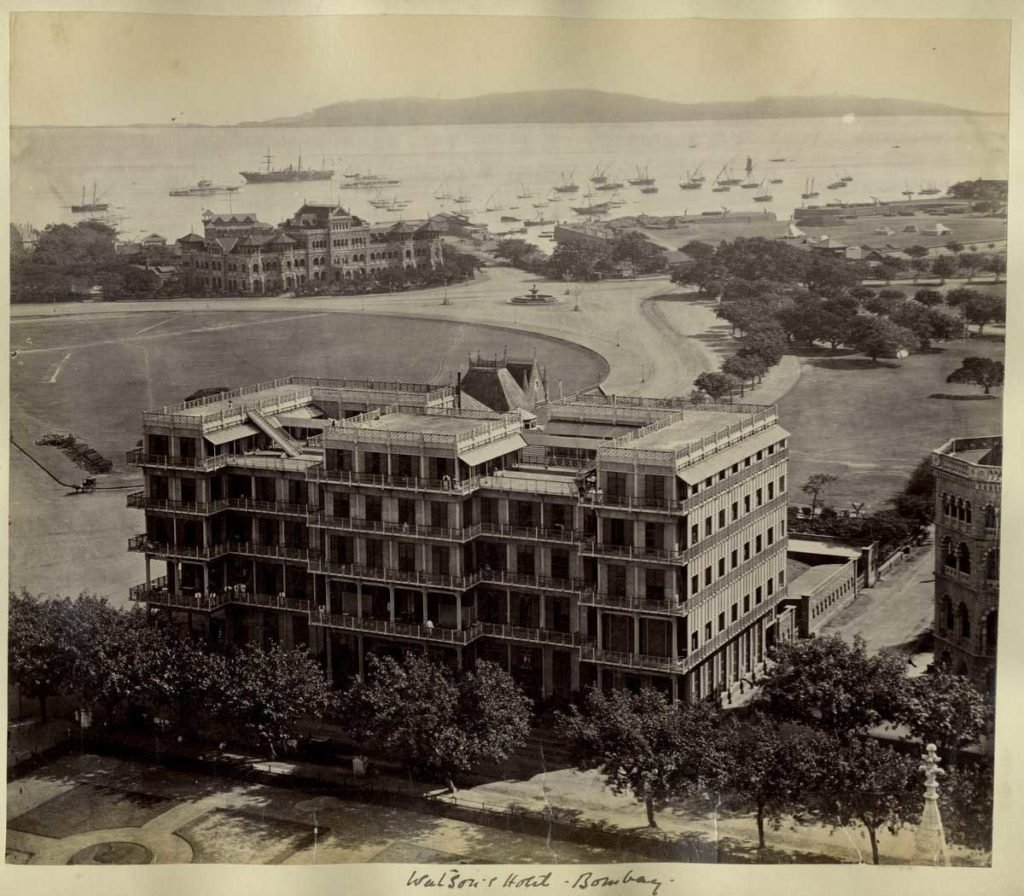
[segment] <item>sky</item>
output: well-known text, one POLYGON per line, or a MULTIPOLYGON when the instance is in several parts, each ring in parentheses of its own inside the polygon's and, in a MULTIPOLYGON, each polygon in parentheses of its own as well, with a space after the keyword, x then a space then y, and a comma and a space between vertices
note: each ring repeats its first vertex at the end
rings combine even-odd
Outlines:
POLYGON ((298 114, 341 100, 413 96, 452 98, 495 92, 557 88, 589 88, 683 102, 752 99, 761 96, 852 94, 939 102, 962 108, 1005 114, 1008 106, 1010 28, 999 20, 860 19, 773 21, 696 19, 643 21, 476 16, 311 16, 233 17, 92 13, 19 13, 13 18, 11 40, 11 123, 16 126, 51 125, 93 126, 144 123, 224 124, 298 114))

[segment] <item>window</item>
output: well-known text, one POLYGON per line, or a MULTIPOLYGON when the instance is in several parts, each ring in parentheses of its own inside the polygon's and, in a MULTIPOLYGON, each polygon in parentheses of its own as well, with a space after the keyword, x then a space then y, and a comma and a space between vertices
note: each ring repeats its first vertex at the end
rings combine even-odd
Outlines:
POLYGON ((966 543, 961 543, 960 545, 958 554, 959 558, 959 569, 962 573, 969 574, 971 571, 971 560, 970 551, 966 543))
POLYGON ((985 579, 989 581, 997 581, 999 578, 999 552, 998 548, 992 548, 986 556, 985 569, 985 579))
POLYGON ((721 577, 725 575, 726 569, 726 563, 725 558, 720 558, 718 561, 718 576, 721 577))
POLYGON ((744 466, 747 467, 751 466, 752 460, 753 459, 749 456, 744 459, 744 466))
POLYGON ((786 533, 786 524, 785 520, 780 521, 779 528, 779 532, 780 538, 784 537, 786 533))
POLYGON ((726 511, 723 509, 719 511, 718 518, 718 528, 721 529, 726 526, 726 511))
POLYGON ((626 474, 619 472, 609 472, 605 474, 606 493, 610 496, 623 497, 626 493, 626 474))
POLYGON ((751 509, 751 495, 745 495, 743 500, 744 504, 744 513, 750 513, 751 509))
POLYGON ((731 553, 731 568, 734 569, 738 566, 738 551, 734 549, 731 553))
POLYGON ((607 568, 608 590, 609 594, 615 596, 626 596, 626 566, 609 564, 607 568))
POLYGON ((697 632, 693 632, 691 636, 691 650, 698 650, 698 639, 699 637, 697 632))
POLYGON ((767 584, 767 592, 768 596, 773 595, 774 591, 774 582, 772 577, 769 577, 767 584))
POLYGON ((723 470, 718 473, 718 479, 719 481, 723 481, 726 477, 726 472, 727 471, 723 470))
POLYGON ((775 445, 774 444, 770 445, 769 444, 767 451, 768 455, 773 455, 775 450, 775 445))
POLYGON ((757 506, 761 506, 763 503, 763 488, 758 488, 756 492, 756 500, 757 506))
POLYGON ((696 544, 699 540, 699 526, 695 524, 691 526, 691 543, 696 544))
POLYGON ((735 522, 738 518, 739 512, 739 507, 738 502, 733 502, 731 506, 731 519, 735 522))
POLYGON ((744 561, 749 560, 751 555, 750 548, 750 542, 746 542, 743 547, 743 557, 744 561))
POLYGON ((704 525, 705 533, 705 537, 711 536, 713 529, 713 518, 709 515, 705 520, 705 527, 704 525))
POLYGON ((739 464, 737 463, 733 464, 731 468, 731 472, 734 474, 738 473, 739 469, 739 464))
POLYGON ((987 505, 984 509, 984 527, 987 529, 997 529, 997 515, 996 508, 991 505, 987 505))
POLYGON ((755 590, 755 604, 760 604, 762 601, 762 592, 763 590, 761 586, 758 586, 755 590))
POLYGON ((769 527, 767 531, 767 544, 772 545, 774 542, 774 527, 769 527))
POLYGON ((708 622, 705 626, 705 634, 704 632, 705 641, 709 641, 712 637, 712 623, 708 622))
POLYGON ((691 578, 691 593, 696 594, 699 590, 699 576, 694 574, 691 578))
POLYGON ((718 615, 718 631, 720 632, 725 629, 726 621, 726 617, 724 611, 718 615))
POLYGON ((763 548, 762 539, 762 535, 758 534, 755 538, 755 553, 760 553, 763 548))
POLYGON ((707 477, 704 484, 706 488, 710 488, 712 485, 712 477, 707 477))
POLYGON ((731 607, 731 621, 734 622, 738 620, 739 608, 738 604, 734 603, 731 607))
POLYGON ((756 460, 759 461, 763 460, 764 454, 763 450, 757 452, 756 456, 756 460))
MULTIPOLYGON (((778 580, 780 588, 785 585, 785 570, 780 570, 778 574, 778 580)), ((844 586, 844 590, 848 590, 848 583, 847 586, 844 586)))
POLYGON ((704 580, 705 586, 709 586, 711 584, 713 571, 711 566, 706 566, 704 574, 704 580))
POLYGON ((747 614, 750 610, 751 602, 751 597, 749 594, 744 596, 743 601, 743 612, 747 614))
POLYGON ((786 487, 785 484, 785 475, 779 476, 778 485, 778 489, 780 494, 784 492, 786 487))
POLYGON ((767 486, 767 494, 768 500, 772 500, 774 497, 774 487, 775 487, 773 482, 769 482, 767 486))

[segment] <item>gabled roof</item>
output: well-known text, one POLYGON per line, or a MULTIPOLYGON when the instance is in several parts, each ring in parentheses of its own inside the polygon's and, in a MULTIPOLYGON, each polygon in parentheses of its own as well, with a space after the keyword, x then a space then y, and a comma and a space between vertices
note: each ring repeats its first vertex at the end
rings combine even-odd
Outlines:
POLYGON ((269 244, 274 245, 294 245, 297 241, 295 240, 286 233, 282 231, 277 231, 269 241, 269 244))
POLYGON ((218 245, 224 253, 231 253, 239 241, 237 238, 214 238, 212 242, 218 245))
POLYGON ((260 223, 256 213, 230 213, 226 214, 218 213, 216 214, 208 212, 204 218, 205 222, 216 225, 231 224, 247 224, 260 223))
POLYGON ((532 404, 507 368, 481 367, 471 367, 462 378, 461 388, 464 394, 469 395, 481 402, 488 408, 499 413, 505 413, 516 408, 528 407, 532 404))
POLYGON ((176 242, 181 243, 193 244, 197 243, 201 244, 205 244, 205 238, 193 232, 178 239, 176 242))
POLYGON ((156 233, 152 233, 142 239, 141 242, 155 241, 166 242, 166 238, 156 233))

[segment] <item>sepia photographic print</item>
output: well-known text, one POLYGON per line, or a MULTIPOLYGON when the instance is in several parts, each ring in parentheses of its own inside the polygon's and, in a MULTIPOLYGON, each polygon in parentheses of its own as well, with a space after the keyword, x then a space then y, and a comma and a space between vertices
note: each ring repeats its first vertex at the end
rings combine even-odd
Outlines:
MULTIPOLYGON (((856 886, 879 887, 888 866, 918 866, 900 886, 1012 892, 1002 815, 1012 736, 1011 676, 998 649, 1001 582, 1015 566, 1003 495, 1011 234, 1011 5, 926 14, 903 6, 780 11, 556 8, 438 3, 435 10, 410 5, 27 11, 10 13, 7 707, 5 880, 51 893, 102 879, 58 866, 201 865, 229 890, 314 881, 325 891, 522 890, 670 896, 731 868, 733 889, 797 886, 754 866, 866 867, 856 886), (263 878, 227 876, 214 865, 298 865, 263 878)), ((133 870, 111 892, 176 886, 160 869, 133 870)))

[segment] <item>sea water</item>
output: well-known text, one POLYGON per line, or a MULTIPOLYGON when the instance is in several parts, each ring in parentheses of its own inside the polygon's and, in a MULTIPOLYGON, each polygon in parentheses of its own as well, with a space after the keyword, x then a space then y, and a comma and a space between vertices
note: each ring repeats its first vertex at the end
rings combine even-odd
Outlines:
MULTIPOLYGON (((812 177, 820 197, 813 202, 891 200, 932 185, 942 190, 960 179, 1007 178, 1007 117, 856 117, 835 118, 609 124, 543 124, 325 128, 15 128, 11 130, 12 220, 37 227, 80 219, 69 208, 95 189, 127 240, 156 232, 172 241, 193 231, 201 233, 203 210, 253 212, 267 223, 280 223, 304 201, 337 202, 369 221, 421 218, 440 211, 465 211, 495 232, 519 226, 500 222, 500 216, 580 221, 570 206, 586 206, 589 178, 598 167, 625 183, 642 166, 656 179, 659 193, 647 194, 628 184, 618 193, 623 203, 612 215, 667 215, 719 210, 771 212, 786 221, 812 177), (240 171, 260 169, 269 150, 275 168, 294 164, 335 169, 332 181, 246 185, 236 193, 199 197, 170 197, 169 191, 206 178, 222 184, 244 184, 240 171), (731 166, 736 177, 744 177, 747 156, 754 162, 754 176, 773 196, 771 203, 754 203, 755 191, 733 187, 729 193, 711 193, 711 182, 723 167, 731 166), (379 174, 401 181, 381 190, 382 197, 409 203, 400 211, 378 211, 369 202, 377 197, 377 189, 340 189, 346 173, 379 174), (574 178, 580 191, 536 209, 533 204, 547 201, 563 175, 574 178), (699 167, 707 179, 702 189, 682 191, 679 182, 699 167), (844 190, 827 191, 827 184, 845 176, 854 178, 844 190), (471 199, 460 206, 452 200, 460 194, 471 199), (533 198, 519 198, 524 186, 533 198)), ((531 228, 529 238, 549 249, 538 233, 551 228, 531 228)), ((594 204, 610 199, 609 192, 594 192, 594 204)))

